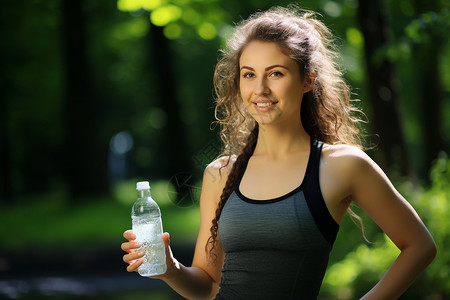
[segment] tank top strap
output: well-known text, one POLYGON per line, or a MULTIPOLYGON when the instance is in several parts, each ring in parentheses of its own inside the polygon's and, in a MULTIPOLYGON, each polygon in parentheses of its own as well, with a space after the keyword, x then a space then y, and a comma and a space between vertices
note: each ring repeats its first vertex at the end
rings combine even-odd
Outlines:
POLYGON ((305 185, 304 191, 307 204, 316 223, 320 231, 330 245, 333 245, 336 238, 339 226, 333 218, 330 213, 323 198, 320 186, 320 182, 319 171, 321 155, 323 146, 323 142, 312 139, 311 144, 310 158, 311 166, 308 181, 305 185))
POLYGON ((310 156, 311 164, 312 162, 314 169, 320 163, 320 159, 323 146, 323 142, 311 138, 311 145, 310 156))

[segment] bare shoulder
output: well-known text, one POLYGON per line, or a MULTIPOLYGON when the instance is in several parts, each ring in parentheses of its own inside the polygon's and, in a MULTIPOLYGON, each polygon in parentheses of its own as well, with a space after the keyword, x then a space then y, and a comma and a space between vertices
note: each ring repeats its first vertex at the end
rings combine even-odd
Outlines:
POLYGON ((335 167, 347 169, 350 169, 355 172, 357 168, 366 167, 376 164, 373 161, 364 151, 357 147, 349 145, 341 144, 337 145, 333 145, 325 144, 322 152, 323 158, 330 167, 335 167))
POLYGON ((229 173, 235 161, 237 156, 236 155, 233 155, 229 156, 222 156, 218 158, 213 161, 206 167, 205 172, 224 172, 222 171, 229 173))
MULTIPOLYGON (((338 145, 333 145, 325 144, 323 148, 320 166, 320 181, 323 195, 330 212, 339 223, 347 209, 350 200, 355 200, 362 196, 356 193, 363 185, 367 191, 374 191, 374 181, 387 183, 388 181, 381 170, 369 156, 362 150, 357 147, 342 144, 338 145)), ((365 200, 368 197, 364 196, 365 200)))
POLYGON ((209 164, 205 169, 203 176, 203 189, 213 190, 217 193, 221 192, 226 183, 228 176, 236 159, 235 155, 230 156, 223 156, 218 158, 209 164))
POLYGON ((353 187, 358 186, 365 186, 369 190, 373 188, 376 182, 380 183, 380 185, 389 186, 390 189, 393 189, 392 184, 387 176, 377 163, 362 150, 356 147, 345 145, 325 145, 323 151, 323 155, 324 163, 327 168, 327 172, 331 170, 333 174, 348 185, 353 187))
POLYGON ((209 175, 211 176, 210 180, 212 179, 217 180, 215 179, 220 179, 227 178, 229 174, 236 159, 236 158, 235 154, 231 156, 223 156, 218 158, 212 162, 206 167, 204 172, 204 176, 209 175))
POLYGON ((368 158, 363 151, 356 147, 342 144, 336 145, 324 144, 323 146, 319 172, 320 183, 322 195, 329 211, 335 221, 339 224, 342 220, 353 197, 355 178, 361 175, 356 175, 360 164, 368 158))
POLYGON ((325 157, 328 157, 332 159, 367 159, 368 157, 366 153, 358 147, 344 144, 332 145, 328 144, 324 144, 322 153, 323 153, 325 157))
POLYGON ((330 145, 326 144, 323 148, 322 155, 322 164, 325 171, 334 177, 338 178, 343 183, 350 184, 362 176, 365 177, 369 171, 381 174, 383 173, 377 164, 362 150, 357 147, 343 144, 337 145, 330 145))

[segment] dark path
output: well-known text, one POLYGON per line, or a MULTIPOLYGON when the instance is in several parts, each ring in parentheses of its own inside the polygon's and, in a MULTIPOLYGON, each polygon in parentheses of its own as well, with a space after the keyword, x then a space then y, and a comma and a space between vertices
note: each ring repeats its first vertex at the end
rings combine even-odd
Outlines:
MULTIPOLYGON (((135 273, 127 273, 125 269, 126 265, 122 260, 123 252, 119 249, 100 252, 82 252, 77 254, 63 255, 58 253, 52 256, 35 255, 26 253, 0 254, 0 299, 128 299, 128 294, 155 295, 154 297, 144 297, 148 299, 183 299, 175 294, 163 281, 144 278, 135 273)), ((173 248, 177 257, 184 265, 191 265, 194 245, 173 248)))

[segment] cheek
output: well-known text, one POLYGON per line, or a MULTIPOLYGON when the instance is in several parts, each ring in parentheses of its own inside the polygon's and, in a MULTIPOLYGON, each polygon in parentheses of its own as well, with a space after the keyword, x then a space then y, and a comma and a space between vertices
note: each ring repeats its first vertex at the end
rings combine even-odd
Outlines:
POLYGON ((248 84, 241 84, 240 87, 240 91, 241 97, 245 100, 252 94, 252 90, 251 86, 247 83, 248 84))
POLYGON ((296 100, 300 101, 302 97, 303 94, 299 84, 298 83, 294 83, 285 87, 286 95, 288 97, 294 100, 296 100))

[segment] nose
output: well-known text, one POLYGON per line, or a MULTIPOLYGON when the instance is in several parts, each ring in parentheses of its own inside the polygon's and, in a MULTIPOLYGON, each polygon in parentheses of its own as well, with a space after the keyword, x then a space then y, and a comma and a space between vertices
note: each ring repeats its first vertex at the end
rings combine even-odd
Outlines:
POLYGON ((267 84, 267 78, 264 77, 259 79, 258 80, 255 87, 254 94, 257 95, 268 95, 270 92, 270 90, 267 84))

